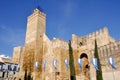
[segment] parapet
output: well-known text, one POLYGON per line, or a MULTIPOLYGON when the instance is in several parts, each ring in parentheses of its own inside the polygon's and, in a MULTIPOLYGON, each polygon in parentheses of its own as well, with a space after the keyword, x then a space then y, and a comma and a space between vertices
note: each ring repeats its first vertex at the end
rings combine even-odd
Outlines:
POLYGON ((88 45, 86 44, 90 45, 88 44, 93 44, 93 41, 96 39, 98 43, 101 43, 97 45, 100 46, 102 46, 112 42, 116 42, 115 41, 109 34, 108 29, 109 28, 105 27, 101 29, 96 31, 97 32, 93 32, 87 35, 83 36, 80 37, 75 35, 76 34, 72 34, 72 42, 73 44, 77 44, 82 43, 84 45, 88 45))
POLYGON ((34 20, 32 19, 36 16, 39 16, 45 20, 46 20, 46 14, 42 12, 36 8, 35 10, 34 8, 33 14, 29 16, 28 17, 28 21, 34 20))
POLYGON ((97 32, 93 32, 87 35, 83 36, 84 37, 87 39, 93 38, 97 38, 95 37, 103 35, 105 34, 109 36, 110 36, 108 30, 108 29, 109 28, 105 27, 101 29, 96 31, 97 32))
POLYGON ((66 42, 66 41, 62 39, 56 38, 57 39, 53 39, 52 42, 53 48, 58 47, 65 48, 63 49, 68 49, 68 42, 66 42))

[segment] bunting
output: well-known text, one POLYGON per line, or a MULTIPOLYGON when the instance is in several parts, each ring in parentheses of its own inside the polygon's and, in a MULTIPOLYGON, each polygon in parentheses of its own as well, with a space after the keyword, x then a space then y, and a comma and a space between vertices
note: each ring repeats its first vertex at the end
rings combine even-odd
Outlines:
POLYGON ((44 72, 46 68, 46 60, 44 60, 43 62, 44 68, 44 72))
POLYGON ((108 61, 111 66, 113 69, 117 69, 114 64, 114 58, 110 57, 109 59, 108 57, 108 61))
POLYGON ((20 64, 18 64, 17 66, 17 70, 19 73, 20 69, 20 64))
POLYGON ((78 62, 80 69, 82 69, 82 58, 81 60, 79 57, 78 62))
POLYGON ((37 70, 39 65, 37 60, 35 63, 35 67, 37 70))
POLYGON ((14 67, 13 63, 10 67, 11 67, 11 71, 13 71, 14 67))
POLYGON ((55 70, 56 69, 57 61, 58 60, 53 60, 53 65, 55 70))
POLYGON ((92 63, 97 71, 98 69, 99 71, 98 66, 97 58, 92 58, 92 63))
POLYGON ((65 59, 66 68, 68 69, 69 62, 68 59, 65 59))

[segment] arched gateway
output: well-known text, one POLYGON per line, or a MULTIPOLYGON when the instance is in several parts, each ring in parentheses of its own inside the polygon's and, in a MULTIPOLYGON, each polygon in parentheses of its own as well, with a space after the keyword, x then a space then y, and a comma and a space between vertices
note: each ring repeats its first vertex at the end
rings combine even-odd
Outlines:
POLYGON ((86 53, 82 53, 80 56, 80 59, 82 59, 82 71, 83 77, 84 79, 82 80, 90 80, 90 73, 89 75, 90 70, 90 66, 88 58, 88 55, 86 53))

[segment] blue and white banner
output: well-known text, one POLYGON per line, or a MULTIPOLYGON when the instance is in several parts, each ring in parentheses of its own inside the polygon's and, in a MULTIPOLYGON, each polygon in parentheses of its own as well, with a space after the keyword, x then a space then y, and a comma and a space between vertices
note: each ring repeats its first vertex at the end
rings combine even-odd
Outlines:
POLYGON ((2 70, 2 65, 0 65, 0 70, 2 70))
POLYGON ((79 58, 78 61, 79 66, 82 70, 82 59, 79 58))
POLYGON ((69 62, 68 59, 65 59, 66 68, 68 69, 69 62))
POLYGON ((43 61, 44 70, 45 72, 46 66, 46 60, 43 61))
POLYGON ((3 70, 3 65, 1 65, 1 70, 3 70))
POLYGON ((92 63, 97 71, 98 69, 99 71, 98 66, 97 58, 92 58, 92 63))
POLYGON ((55 70, 57 66, 57 60, 53 60, 53 65, 55 70))
POLYGON ((108 57, 108 61, 111 66, 113 69, 117 69, 114 64, 114 58, 110 57, 109 59, 108 57))
POLYGON ((3 70, 7 70, 8 68, 7 69, 7 64, 4 64, 3 66, 3 70))
POLYGON ((13 64, 9 67, 11 67, 11 71, 15 70, 14 69, 14 65, 13 64))
POLYGON ((20 69, 20 64, 18 64, 17 66, 17 70, 19 73, 20 69))
POLYGON ((35 63, 35 67, 37 70, 39 65, 37 60, 35 63))

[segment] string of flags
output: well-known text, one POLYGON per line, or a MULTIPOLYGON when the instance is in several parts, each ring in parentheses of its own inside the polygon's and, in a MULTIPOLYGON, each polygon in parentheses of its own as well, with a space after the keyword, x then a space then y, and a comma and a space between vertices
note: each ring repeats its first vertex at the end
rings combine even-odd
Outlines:
MULTIPOLYGON (((97 71, 99 70, 98 66, 98 62, 97 58, 92 58, 91 62, 97 71)), ((114 58, 110 57, 109 59, 108 57, 108 63, 110 64, 113 69, 117 69, 115 66, 114 62, 114 58)), ((82 70, 82 59, 79 58, 78 60, 78 64, 81 70, 82 70)), ((57 59, 53 60, 53 65, 54 69, 57 69, 57 60, 55 60, 57 59)), ((67 70, 69 66, 69 60, 67 59, 64 60, 65 64, 67 70)), ((44 71, 46 68, 46 61, 43 61, 44 71)))
POLYGON ((92 61, 91 61, 93 65, 97 71, 99 70, 98 67, 97 58, 92 58, 92 61))
MULTIPOLYGON (((114 58, 112 57, 111 57, 107 59, 109 64, 111 65, 112 69, 117 69, 115 66, 114 62, 114 58)), ((92 63, 96 70, 98 71, 99 69, 98 70, 98 65, 97 58, 92 58, 92 63)))
POLYGON ((108 57, 108 61, 111 66, 113 69, 117 69, 115 66, 114 62, 114 58, 110 57, 109 59, 108 57))
MULTIPOLYGON (((114 63, 114 58, 112 57, 108 58, 107 59, 108 62, 112 68, 113 69, 117 70, 115 69, 117 69, 114 63)), ((92 58, 91 62, 97 71, 99 70, 98 66, 98 62, 97 58, 92 58)), ((81 70, 82 70, 82 59, 79 58, 78 60, 78 64, 81 70)), ((66 59, 64 61, 66 68, 67 70, 69 66, 69 61, 70 60, 66 59)), ((54 69, 57 69, 57 61, 55 58, 53 61, 53 65, 54 69)), ((43 62, 44 72, 46 69, 47 65, 45 64, 47 64, 45 59, 43 62)), ((35 65, 36 70, 37 70, 39 66, 39 62, 37 61, 36 60, 35 65)), ((16 70, 15 71, 19 72, 20 70, 20 65, 19 63, 16 67, 16 70)), ((11 65, 10 67, 11 71, 14 71, 14 65, 11 65)), ((4 64, 2 67, 3 70, 6 70, 7 68, 6 64, 5 66, 4 64)))
MULTIPOLYGON (((114 59, 115 58, 111 57, 107 59, 108 61, 108 62, 112 68, 113 69, 117 70, 115 69, 117 69, 114 63, 114 59)), ((99 70, 98 66, 98 62, 97 58, 92 58, 91 62, 97 71, 99 70)), ((57 69, 57 60, 55 58, 53 61, 53 65, 54 69, 57 69)), ((78 60, 78 64, 81 70, 82 68, 82 59, 79 58, 78 60)), ((66 67, 67 70, 69 66, 69 60, 67 59, 64 60, 66 67)), ((46 68, 46 60, 44 60, 43 62, 44 72, 46 68)), ((38 69, 39 64, 37 60, 35 63, 35 68, 38 69)), ((18 71, 19 73, 20 69, 20 64, 18 64, 17 67, 16 71, 18 71)), ((14 67, 15 66, 11 65, 11 70, 14 71, 14 67)), ((7 69, 8 68, 4 65, 3 64, 3 69, 7 69)))

